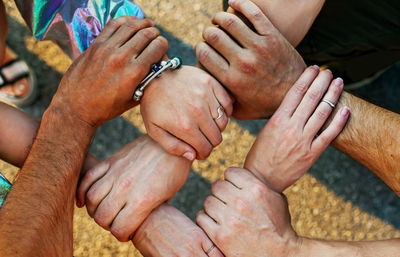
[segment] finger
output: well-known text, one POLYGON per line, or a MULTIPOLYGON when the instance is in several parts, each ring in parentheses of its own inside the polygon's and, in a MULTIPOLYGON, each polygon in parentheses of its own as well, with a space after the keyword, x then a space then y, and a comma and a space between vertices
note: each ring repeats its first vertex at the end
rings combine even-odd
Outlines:
POLYGON ((214 94, 220 104, 224 109, 226 114, 228 118, 229 117, 232 115, 233 109, 233 101, 229 94, 228 93, 223 87, 221 84, 216 81, 213 81, 216 83, 212 83, 212 86, 214 94))
MULTIPOLYGON (((210 142, 204 134, 198 129, 198 125, 196 125, 189 123, 185 125, 179 124, 174 127, 169 127, 170 124, 166 124, 168 132, 173 135, 180 139, 188 144, 196 150, 196 158, 199 160, 203 160, 207 158, 211 152, 213 148, 212 144, 210 142), (183 129, 176 131, 176 127, 180 127, 183 129), (174 130, 178 133, 173 134, 174 130)), ((220 135, 220 132, 217 128, 218 132, 220 135)), ((198 115, 197 117, 202 117, 198 115)), ((204 120, 204 118, 200 120, 204 120)), ((199 120, 201 119, 196 119, 199 120)))
POLYGON ((150 124, 147 130, 149 134, 164 150, 173 155, 178 156, 184 157, 190 161, 194 161, 196 157, 196 150, 189 145, 172 135, 168 132, 154 124, 150 124))
POLYGON ((294 119, 301 125, 304 127, 307 120, 308 120, 328 88, 330 83, 332 79, 332 74, 330 70, 324 70, 319 73, 317 77, 313 82, 298 106, 292 117, 294 119))
POLYGON ((131 20, 134 20, 138 18, 135 16, 123 16, 116 19, 112 20, 111 20, 108 22, 102 31, 96 39, 96 42, 106 42, 121 26, 131 20))
POLYGON ((87 192, 92 185, 106 174, 110 167, 110 164, 107 162, 103 162, 86 172, 84 176, 82 177, 78 187, 76 195, 77 195, 77 206, 82 208, 85 204, 85 197, 87 192))
POLYGON ((281 115, 287 117, 291 117, 294 112, 312 83, 319 73, 319 66, 311 66, 306 69, 288 92, 284 98, 281 104, 275 114, 276 115, 281 115))
MULTIPOLYGON (((220 129, 217 124, 213 117, 212 117, 210 113, 206 116, 208 116, 208 118, 201 121, 199 118, 199 126, 200 130, 203 134, 208 140, 212 146, 213 147, 215 147, 219 145, 222 141, 222 135, 220 129)), ((210 112, 210 109, 206 111, 210 112)))
POLYGON ((221 215, 226 212, 226 206, 224 203, 214 196, 211 195, 206 198, 204 202, 204 209, 207 214, 208 215, 215 220, 218 224, 222 224, 223 217, 221 215))
POLYGON ((217 180, 219 181, 214 182, 211 187, 211 191, 213 195, 224 203, 233 202, 240 192, 240 190, 230 182, 226 180, 217 180))
POLYGON ((206 239, 202 240, 202 248, 204 252, 206 255, 204 256, 215 257, 222 257, 224 256, 222 253, 209 238, 205 236, 205 238, 206 239))
POLYGON ((120 211, 123 209, 126 202, 126 198, 119 196, 121 195, 119 187, 113 187, 109 194, 103 199, 96 209, 93 217, 96 223, 100 226, 109 231, 111 224, 120 211))
MULTIPOLYGON (((320 102, 317 108, 308 121, 304 129, 304 134, 313 140, 322 127, 325 123, 329 117, 333 110, 333 108, 328 103, 324 102, 320 102)), ((341 94, 343 90, 343 80, 339 78, 334 80, 333 80, 327 92, 323 98, 324 99, 336 105, 341 94)))
POLYGON ((233 14, 225 12, 218 12, 212 19, 213 24, 221 26, 225 31, 229 33, 229 35, 235 37, 233 38, 243 46, 249 46, 256 40, 255 33, 237 16, 233 14))
POLYGON ((264 35, 268 34, 272 27, 274 30, 275 28, 259 7, 252 2, 248 0, 233 0, 231 1, 230 2, 230 6, 235 10, 239 12, 245 16, 252 24, 256 30, 260 35, 264 35))
POLYGON ((253 183, 258 183, 259 181, 251 172, 247 170, 242 168, 230 167, 225 171, 224 175, 226 180, 233 184, 233 185, 239 189, 247 188, 251 187, 255 184, 253 183))
POLYGON ((219 231, 220 226, 209 216, 202 210, 203 211, 199 211, 196 217, 196 222, 203 230, 214 243, 215 241, 215 236, 218 229, 219 231))
POLYGON ((199 61, 204 67, 207 71, 211 73, 214 77, 220 81, 224 82, 226 78, 226 73, 228 72, 229 66, 228 62, 223 57, 207 44, 203 42, 201 42, 196 45, 196 55, 199 61))
POLYGON ((342 107, 336 114, 334 118, 327 128, 314 140, 311 146, 311 150, 319 154, 323 152, 326 148, 340 133, 343 129, 347 122, 350 115, 350 111, 348 107, 342 107))
POLYGON ((132 201, 132 203, 126 205, 119 213, 112 223, 110 230, 113 235, 121 242, 125 242, 129 241, 137 229, 143 222, 150 213, 156 206, 150 206, 148 205, 143 208, 137 208, 137 206, 143 205, 137 201, 132 201))
POLYGON ((203 32, 203 36, 204 40, 227 60, 229 61, 230 60, 237 55, 237 54, 242 48, 236 43, 222 30, 218 28, 214 27, 207 27, 203 32))
POLYGON ((169 46, 167 39, 161 36, 159 36, 151 42, 136 59, 140 62, 138 63, 144 63, 150 65, 157 63, 165 56, 169 46))
POLYGON ((85 202, 86 200, 86 206, 89 216, 93 218, 96 210, 98 206, 107 195, 111 192, 113 185, 112 181, 108 180, 105 175, 104 179, 102 179, 96 182, 87 192, 85 202))
POLYGON ((136 33, 136 35, 131 38, 122 46, 121 50, 129 52, 132 56, 132 58, 136 58, 150 43, 151 42, 160 35, 160 31, 157 28, 153 27, 150 27, 142 29, 140 31, 136 33))
POLYGON ((108 39, 106 43, 109 45, 113 46, 120 47, 126 43, 131 37, 141 30, 148 27, 152 27, 153 26, 152 22, 148 19, 130 19, 124 24, 118 28, 112 36, 108 39))

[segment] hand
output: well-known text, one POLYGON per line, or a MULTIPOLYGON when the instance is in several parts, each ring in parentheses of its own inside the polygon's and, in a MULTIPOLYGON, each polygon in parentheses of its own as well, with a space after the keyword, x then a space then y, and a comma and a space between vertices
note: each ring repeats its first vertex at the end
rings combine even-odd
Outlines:
POLYGON ((326 122, 334 109, 327 103, 322 101, 322 98, 336 105, 343 89, 343 81, 339 78, 332 81, 332 73, 328 70, 320 72, 318 67, 309 67, 301 76, 288 93, 279 108, 259 134, 246 159, 244 167, 250 170, 260 179, 278 191, 282 191, 303 175, 312 165, 326 148, 343 129, 349 117, 349 109, 345 106, 338 111, 331 122, 326 122), (322 129, 325 124, 326 128, 322 129))
MULTIPOLYGON (((161 257, 168 256, 183 256, 198 257, 196 256, 207 257, 206 252, 213 247, 213 244, 204 232, 186 216, 178 210, 173 207, 166 204, 163 204, 153 211, 138 230, 132 241, 137 249, 145 256, 161 257)), ((208 256, 213 257, 224 256, 217 248, 213 248, 210 252, 208 256)))
POLYGON ((128 241, 130 237, 151 212, 155 208, 162 203, 171 199, 176 192, 182 187, 186 180, 190 170, 191 163, 186 159, 168 154, 156 143, 149 136, 143 136, 125 146, 112 156, 102 163, 87 172, 81 180, 77 193, 78 201, 78 205, 82 206, 86 203, 88 214, 102 227, 110 231, 119 241, 128 241))
POLYGON ((103 123, 117 116, 135 105, 132 99, 134 90, 150 69, 151 64, 160 61, 168 48, 168 44, 165 38, 161 37, 159 32, 148 19, 137 19, 131 16, 125 16, 109 22, 99 36, 87 50, 72 65, 62 80, 57 92, 53 98, 51 106, 63 111, 93 127, 97 127, 103 123))
POLYGON ((164 148, 168 152, 177 156, 182 156, 190 160, 207 158, 214 147, 221 143, 222 139, 221 133, 225 128, 232 111, 232 102, 230 97, 220 84, 211 76, 205 72, 195 67, 184 66, 177 70, 163 73, 161 77, 151 82, 150 86, 146 90, 141 102, 141 111, 148 134, 164 148), (218 116, 218 110, 219 105, 223 107, 225 111, 223 116, 219 119, 215 120, 218 116))
POLYGON ((255 28, 255 32, 244 23, 238 16, 228 13, 217 13, 212 20, 214 24, 219 25, 221 28, 209 27, 204 30, 203 35, 206 42, 199 43, 196 47, 196 53, 200 63, 232 93, 235 99, 233 111, 233 117, 240 119, 261 119, 270 117, 278 107, 285 94, 305 69, 305 64, 301 57, 290 44, 279 32, 257 6, 248 0, 236 0, 231 3, 231 7, 245 16, 255 28))
POLYGON ((225 181, 217 181, 212 186, 212 196, 207 197, 204 203, 204 211, 200 211, 196 219, 197 223, 206 233, 210 238, 226 256, 263 256, 267 257, 284 256, 300 256, 293 253, 298 252, 301 245, 301 239, 299 239, 291 226, 291 222, 287 202, 284 196, 269 188, 261 182, 248 171, 244 169, 236 168, 230 168, 225 173, 225 181))

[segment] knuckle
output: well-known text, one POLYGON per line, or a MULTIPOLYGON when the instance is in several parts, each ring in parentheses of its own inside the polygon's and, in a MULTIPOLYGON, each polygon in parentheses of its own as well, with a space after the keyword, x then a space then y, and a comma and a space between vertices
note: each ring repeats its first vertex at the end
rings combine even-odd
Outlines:
POLYGON ((163 52, 167 51, 169 47, 169 43, 167 39, 166 38, 162 36, 158 36, 154 41, 154 43, 156 47, 157 50, 158 48, 158 51, 162 51, 163 52))
POLYGON ((253 19, 258 20, 264 17, 264 15, 261 10, 257 9, 258 10, 252 10, 250 13, 250 15, 253 19))
POLYGON ((251 191, 254 198, 254 199, 259 200, 261 200, 265 198, 265 197, 268 193, 267 187, 264 185, 260 183, 257 183, 252 186, 251 191))
POLYGON ((170 142, 172 143, 168 143, 165 148, 166 148, 166 151, 170 153, 175 155, 179 154, 179 144, 175 142, 170 142))
POLYGON ((222 185, 222 180, 218 180, 216 181, 212 184, 211 189, 212 193, 215 193, 222 185))
POLYGON ((159 30, 157 28, 151 27, 152 28, 147 28, 143 29, 139 32, 143 37, 149 40, 153 39, 154 38, 159 35, 159 30))
POLYGON ((268 58, 271 59, 271 54, 276 47, 277 46, 277 42, 275 37, 262 37, 257 40, 254 41, 252 46, 258 54, 259 55, 264 58, 268 58))
POLYGON ((137 210, 142 210, 140 211, 147 210, 151 210, 154 205, 158 202, 154 195, 150 193, 146 193, 148 194, 142 194, 138 200, 136 201, 135 208, 137 210))
POLYGON ((107 214, 104 214, 98 211, 94 214, 94 217, 93 217, 96 223, 100 226, 104 228, 108 227, 110 225, 107 221, 107 214))
POLYGON ((132 178, 128 177, 125 177, 125 178, 119 181, 117 189, 116 194, 121 196, 122 195, 131 188, 133 183, 132 178))
POLYGON ((125 67, 126 61, 126 59, 124 55, 119 53, 115 53, 111 55, 108 55, 108 65, 113 66, 111 67, 118 68, 125 67))
POLYGON ((297 95, 304 95, 308 88, 308 85, 306 83, 302 82, 296 82, 294 86, 293 85, 294 90, 297 95))
POLYGON ((235 208, 241 213, 245 212, 249 207, 248 203, 244 200, 240 198, 236 198, 235 201, 235 208))
POLYGON ((87 205, 92 206, 96 206, 98 202, 98 198, 96 190, 89 190, 86 195, 86 201, 87 205))
POLYGON ((212 28, 206 28, 204 35, 204 38, 208 43, 213 44, 217 43, 219 41, 220 37, 220 36, 217 29, 212 28))
POLYGON ((329 114, 329 110, 320 110, 316 112, 316 115, 318 119, 323 121, 327 119, 325 118, 327 118, 329 114))
POLYGON ((229 245, 230 243, 230 235, 227 233, 223 231, 219 230, 218 230, 215 235, 215 243, 218 245, 229 245))
POLYGON ((111 20, 108 22, 106 26, 110 28, 115 29, 119 27, 123 22, 122 23, 123 18, 121 16, 120 18, 111 20))
POLYGON ((229 227, 234 228, 236 230, 240 229, 242 225, 242 223, 239 218, 238 218, 235 216, 231 216, 229 217, 227 222, 229 227))
POLYGON ((255 59, 253 58, 255 57, 246 56, 248 57, 239 56, 237 60, 237 64, 240 71, 240 72, 248 75, 252 75, 256 74, 257 68, 257 64, 255 59))
POLYGON ((126 22, 122 25, 125 27, 129 27, 128 28, 134 31, 136 31, 140 28, 139 23, 140 25, 139 20, 130 20, 126 22))
POLYGON ((112 226, 110 230, 111 233, 118 241, 123 242, 127 242, 129 239, 129 234, 122 229, 121 228, 112 226))
POLYGON ((178 127, 180 127, 183 133, 190 133, 194 128, 194 127, 189 119, 180 119, 182 120, 178 123, 178 127))
POLYGON ((313 90, 308 93, 308 98, 313 101, 316 101, 320 99, 321 97, 321 92, 318 90, 313 90))
POLYGON ((235 26, 237 22, 236 21, 233 17, 230 17, 226 18, 223 22, 223 24, 222 24, 224 28, 229 29, 235 26))

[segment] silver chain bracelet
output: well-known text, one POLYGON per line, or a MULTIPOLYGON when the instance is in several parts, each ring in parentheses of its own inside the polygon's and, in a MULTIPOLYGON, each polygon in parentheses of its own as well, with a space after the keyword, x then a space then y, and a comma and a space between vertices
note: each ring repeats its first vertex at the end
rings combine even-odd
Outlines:
POLYGON ((143 79, 136 89, 134 94, 133 96, 133 100, 139 102, 144 94, 144 90, 149 84, 153 79, 157 78, 166 70, 170 70, 179 69, 182 65, 182 60, 180 57, 176 56, 166 61, 162 61, 159 65, 153 65, 151 71, 146 77, 147 78, 143 79))

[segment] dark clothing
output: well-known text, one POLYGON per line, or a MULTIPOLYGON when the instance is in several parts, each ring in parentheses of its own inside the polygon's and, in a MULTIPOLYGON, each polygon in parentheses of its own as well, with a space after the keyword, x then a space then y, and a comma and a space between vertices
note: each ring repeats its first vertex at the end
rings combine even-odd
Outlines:
MULTIPOLYGON (((384 0, 380 1, 364 0, 336 0, 332 1, 327 1, 306 36, 296 49, 300 52, 307 64, 328 65, 331 69, 335 70, 352 80, 357 80, 370 75, 383 68, 400 60, 400 0, 384 0)), ((227 1, 224 0, 224 7, 227 7, 227 1)))

